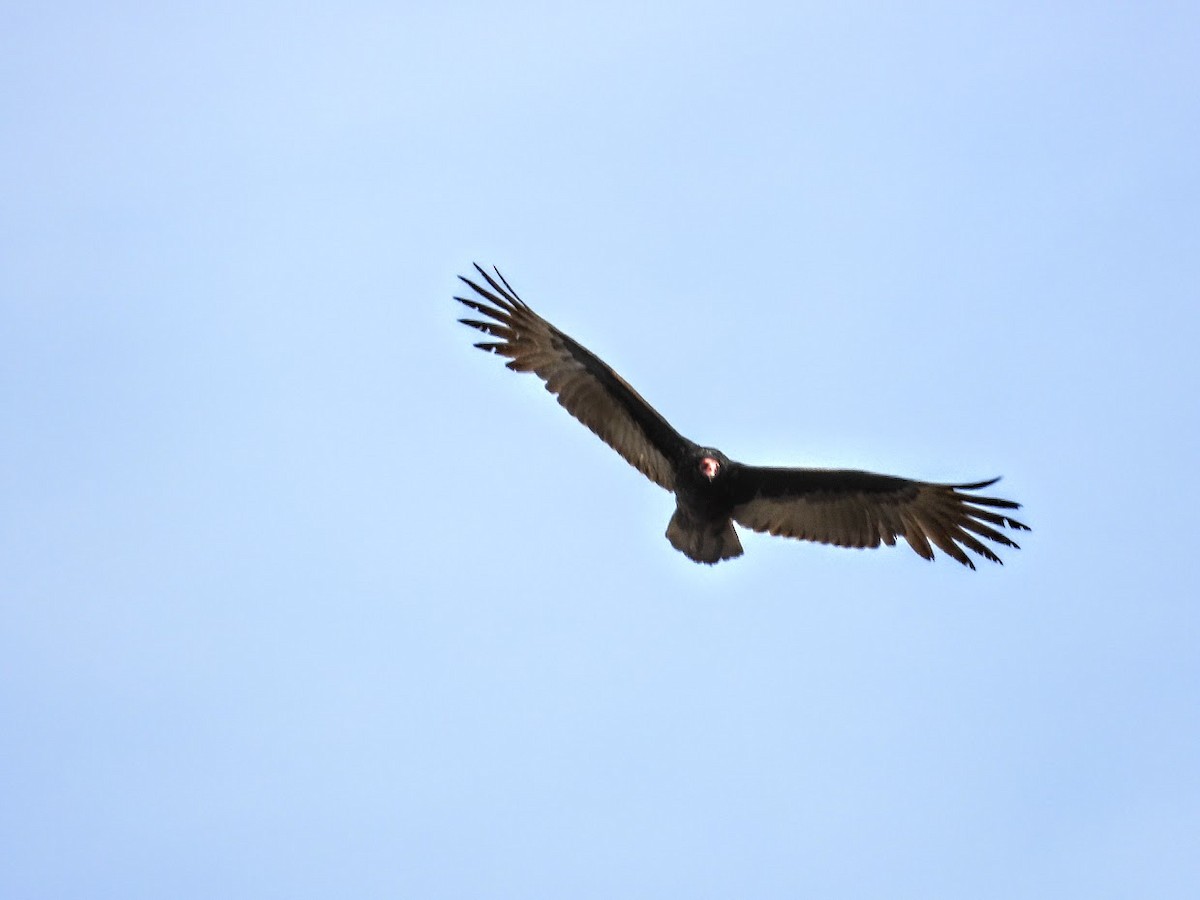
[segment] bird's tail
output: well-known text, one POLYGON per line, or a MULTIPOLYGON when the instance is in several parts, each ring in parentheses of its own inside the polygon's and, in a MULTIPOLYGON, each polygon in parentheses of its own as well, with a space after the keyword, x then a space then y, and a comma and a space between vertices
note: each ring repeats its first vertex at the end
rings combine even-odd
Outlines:
POLYGON ((666 537, 675 548, 694 561, 707 564, 714 564, 724 559, 734 558, 743 554, 743 548, 730 518, 723 521, 698 521, 677 507, 667 527, 666 537))

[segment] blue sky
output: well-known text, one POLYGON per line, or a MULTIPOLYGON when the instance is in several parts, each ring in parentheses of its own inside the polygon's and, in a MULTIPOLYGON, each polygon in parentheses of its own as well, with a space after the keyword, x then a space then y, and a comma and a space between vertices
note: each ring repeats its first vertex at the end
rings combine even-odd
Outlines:
POLYGON ((1194 897, 1200 881, 1200 582, 1194 562, 1200 261, 1200 16, 1193 4, 510 4, 39 4, 5 10, 0 34, 0 722, 0 895, 7 897, 1194 897), (948 482, 999 476, 1034 530, 1000 567, 925 563, 905 548, 860 553, 744 534, 745 558, 710 569, 690 564, 663 539, 672 501, 564 414, 535 381, 474 350, 451 297, 472 260, 498 265, 533 307, 611 362, 684 433, 746 462, 855 467, 948 482))

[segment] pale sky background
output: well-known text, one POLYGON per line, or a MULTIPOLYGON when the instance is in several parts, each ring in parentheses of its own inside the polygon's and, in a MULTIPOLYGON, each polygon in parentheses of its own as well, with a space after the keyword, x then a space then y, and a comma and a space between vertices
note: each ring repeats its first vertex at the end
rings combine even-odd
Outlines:
POLYGON ((1196 468, 1200 452, 1200 7, 1193 3, 611 3, 49 4, 6 4, 0 19, 0 890, 3 898, 722 898, 1193 898, 1200 895, 1200 601, 1196 468), (535 381, 474 350, 451 297, 472 260, 498 265, 534 308, 612 363, 684 433, 748 462, 856 467, 941 481, 994 477, 1034 528, 1002 566, 923 562, 907 549, 849 552, 744 533, 745 557, 710 569, 687 562, 662 537, 673 502, 566 415, 535 381))

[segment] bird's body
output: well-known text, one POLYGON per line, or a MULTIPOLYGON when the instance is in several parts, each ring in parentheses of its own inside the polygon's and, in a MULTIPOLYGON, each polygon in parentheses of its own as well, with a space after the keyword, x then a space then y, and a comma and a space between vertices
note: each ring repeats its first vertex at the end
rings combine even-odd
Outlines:
POLYGON ((676 508, 665 534, 672 545, 694 561, 710 564, 743 554, 734 523, 762 532, 848 547, 877 547, 903 537, 916 553, 932 560, 934 545, 966 566, 974 567, 964 548, 997 563, 1001 560, 981 539, 1013 548, 1018 546, 997 528, 1028 529, 1002 511, 1020 508, 1015 502, 970 493, 992 485, 996 479, 970 484, 938 484, 851 470, 756 467, 735 462, 713 447, 702 447, 682 436, 618 374, 592 353, 532 311, 496 271, 496 279, 476 265, 488 288, 460 275, 481 299, 455 298, 491 320, 460 319, 494 339, 475 346, 510 358, 509 369, 535 372, 564 407, 645 476, 676 496, 676 508))
POLYGON ((711 563, 741 555, 743 550, 732 521, 739 467, 714 448, 695 448, 689 452, 677 469, 676 488, 676 509, 668 525, 666 536, 673 546, 695 561, 711 563))

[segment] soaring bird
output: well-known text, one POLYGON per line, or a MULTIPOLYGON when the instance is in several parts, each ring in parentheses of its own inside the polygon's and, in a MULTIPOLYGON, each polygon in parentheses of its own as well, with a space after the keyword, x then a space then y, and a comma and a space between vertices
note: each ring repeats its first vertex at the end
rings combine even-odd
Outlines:
POLYGON ((1018 503, 975 493, 994 484, 999 478, 967 484, 940 484, 854 470, 761 467, 737 463, 715 448, 702 446, 682 436, 629 383, 589 350, 537 314, 520 298, 496 268, 493 275, 474 264, 483 284, 459 275, 476 296, 454 298, 487 319, 464 318, 459 321, 490 336, 475 347, 509 358, 508 369, 536 374, 563 407, 651 481, 675 495, 676 507, 665 532, 670 544, 696 563, 714 564, 744 553, 733 522, 752 530, 844 547, 874 548, 902 537, 919 556, 933 560, 935 546, 965 566, 976 568, 966 550, 997 563, 1003 562, 984 541, 1017 549, 1017 543, 997 529, 1029 530, 1008 514, 1018 503))

